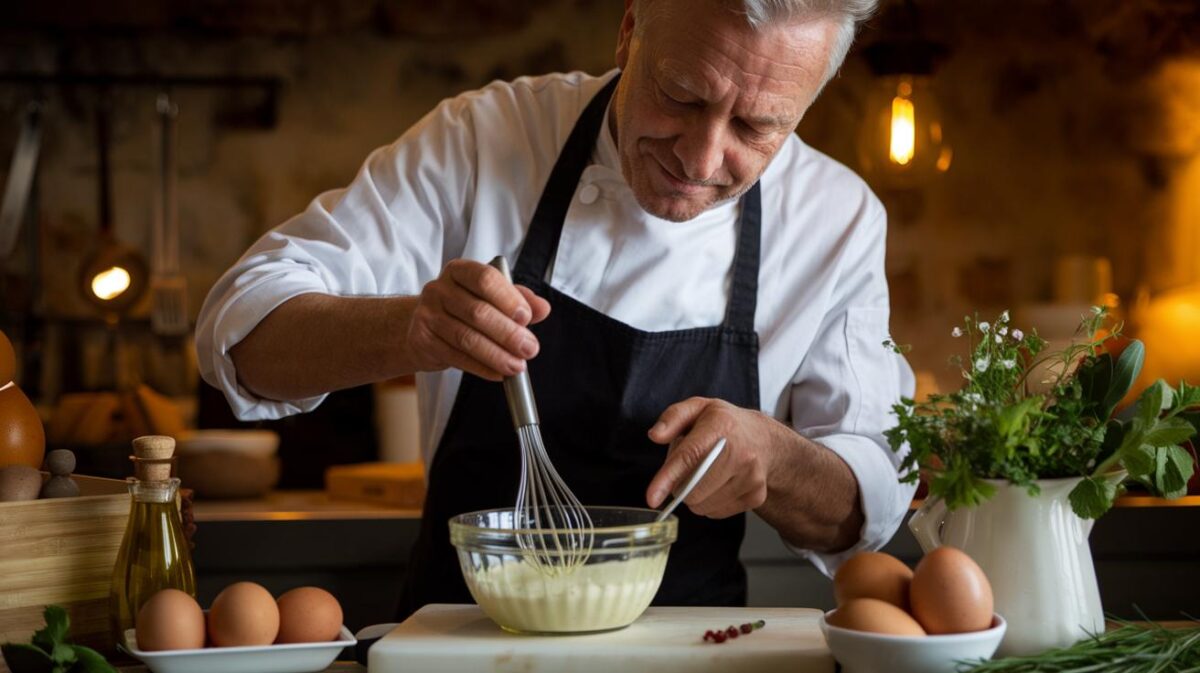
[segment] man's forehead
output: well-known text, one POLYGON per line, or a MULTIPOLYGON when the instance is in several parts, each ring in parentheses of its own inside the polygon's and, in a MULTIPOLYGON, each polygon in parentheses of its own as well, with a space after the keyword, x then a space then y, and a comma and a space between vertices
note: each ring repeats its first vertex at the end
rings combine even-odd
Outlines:
POLYGON ((662 85, 681 89, 701 100, 712 102, 726 99, 732 94, 736 95, 734 106, 737 113, 760 118, 768 122, 772 117, 781 122, 798 115, 805 89, 797 83, 743 71, 737 68, 724 67, 707 59, 687 60, 666 56, 655 60, 655 72, 662 85))

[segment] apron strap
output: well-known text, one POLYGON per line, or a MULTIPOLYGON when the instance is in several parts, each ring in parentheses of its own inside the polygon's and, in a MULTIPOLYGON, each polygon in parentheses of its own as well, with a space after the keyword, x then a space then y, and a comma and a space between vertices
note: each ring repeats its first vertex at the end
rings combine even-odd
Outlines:
POLYGON ((754 332, 760 258, 761 216, 761 184, 757 182, 742 196, 738 238, 733 264, 733 271, 729 302, 727 306, 725 324, 734 330, 746 332, 754 332))
POLYGON ((551 262, 555 258, 562 228, 581 176, 591 161, 596 138, 600 131, 609 101, 621 76, 619 72, 588 103, 571 132, 553 168, 532 219, 514 270, 514 279, 542 281, 551 262))

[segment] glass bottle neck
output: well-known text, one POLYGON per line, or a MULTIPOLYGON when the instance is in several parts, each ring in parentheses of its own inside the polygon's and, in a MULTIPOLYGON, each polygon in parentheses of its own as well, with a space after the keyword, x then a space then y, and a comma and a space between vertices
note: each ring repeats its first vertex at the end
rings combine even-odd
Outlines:
POLYGON ((127 481, 129 491, 135 502, 161 503, 174 501, 181 482, 178 478, 158 481, 140 480, 130 477, 127 481))

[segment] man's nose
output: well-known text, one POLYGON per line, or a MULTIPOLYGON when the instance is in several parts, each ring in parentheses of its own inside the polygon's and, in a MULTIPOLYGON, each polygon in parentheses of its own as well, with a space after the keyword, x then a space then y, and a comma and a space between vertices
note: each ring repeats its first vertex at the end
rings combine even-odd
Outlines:
POLYGON ((696 120, 676 141, 674 151, 680 162, 686 178, 693 181, 701 182, 711 180, 722 165, 725 151, 722 131, 719 125, 706 120, 696 120))

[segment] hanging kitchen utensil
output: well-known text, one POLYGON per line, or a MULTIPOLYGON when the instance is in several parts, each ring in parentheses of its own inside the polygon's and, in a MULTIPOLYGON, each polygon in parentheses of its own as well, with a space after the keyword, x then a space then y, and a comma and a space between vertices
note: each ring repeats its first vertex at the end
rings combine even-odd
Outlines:
POLYGON ((152 330, 157 334, 167 336, 179 336, 187 333, 190 327, 187 303, 187 282, 181 272, 179 257, 179 233, 176 188, 176 124, 178 107, 166 92, 158 96, 156 107, 159 119, 158 168, 158 179, 152 239, 151 274, 150 284, 152 305, 151 316, 152 330))
POLYGON ((139 299, 145 290, 147 271, 142 255, 135 249, 116 240, 113 227, 110 186, 110 128, 111 100, 108 92, 102 92, 97 103, 96 117, 98 162, 98 196, 99 238, 96 248, 82 264, 80 278, 80 290, 85 299, 98 308, 109 322, 113 323, 139 299))
POLYGON ((35 175, 40 146, 41 122, 41 102, 33 101, 28 104, 22 122, 20 133, 17 140, 11 163, 0 213, 0 258, 6 257, 14 249, 25 212, 35 175))

